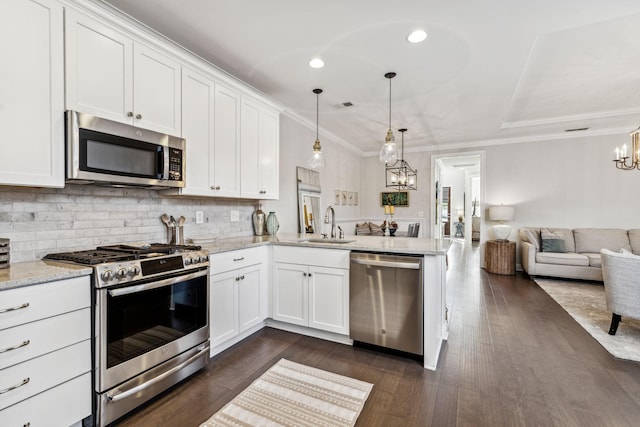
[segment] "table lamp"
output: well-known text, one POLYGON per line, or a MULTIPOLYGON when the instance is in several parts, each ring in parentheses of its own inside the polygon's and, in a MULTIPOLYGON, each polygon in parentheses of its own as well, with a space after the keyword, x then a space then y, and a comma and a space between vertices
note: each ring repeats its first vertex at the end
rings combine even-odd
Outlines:
POLYGON ((510 206, 498 205, 500 206, 493 206, 489 208, 489 219, 493 221, 499 221, 499 224, 494 225, 492 229, 496 240, 498 241, 507 242, 511 233, 511 226, 503 223, 506 221, 512 221, 514 218, 514 207, 510 206))

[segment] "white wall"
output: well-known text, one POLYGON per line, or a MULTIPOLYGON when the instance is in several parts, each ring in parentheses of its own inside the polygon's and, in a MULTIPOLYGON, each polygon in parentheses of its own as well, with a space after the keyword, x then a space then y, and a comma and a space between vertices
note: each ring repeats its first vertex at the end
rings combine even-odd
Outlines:
MULTIPOLYGON (((280 200, 263 202, 263 208, 264 212, 275 211, 280 224, 280 229, 284 232, 298 232, 298 209, 296 171, 297 166, 306 167, 307 160, 311 157, 312 147, 316 137, 315 129, 311 129, 283 114, 280 120, 280 200)), ((363 192, 361 187, 362 171, 362 157, 346 148, 320 133, 320 140, 326 164, 325 168, 319 170, 322 193, 321 204, 322 215, 318 218, 323 221, 326 208, 330 205, 334 207, 337 222, 344 230, 345 234, 354 234, 355 223, 360 217, 361 205, 335 205, 334 200, 334 190, 344 190, 359 193, 359 201, 363 201, 363 192)))

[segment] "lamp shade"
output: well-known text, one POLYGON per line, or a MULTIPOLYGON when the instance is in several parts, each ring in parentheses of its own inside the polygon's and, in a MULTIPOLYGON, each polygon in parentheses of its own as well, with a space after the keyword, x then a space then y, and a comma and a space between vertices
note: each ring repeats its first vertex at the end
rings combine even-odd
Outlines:
POLYGON ((500 206, 493 206, 489 208, 489 219, 495 221, 512 221, 514 218, 514 211, 515 213, 514 207, 510 206, 498 205, 500 206))

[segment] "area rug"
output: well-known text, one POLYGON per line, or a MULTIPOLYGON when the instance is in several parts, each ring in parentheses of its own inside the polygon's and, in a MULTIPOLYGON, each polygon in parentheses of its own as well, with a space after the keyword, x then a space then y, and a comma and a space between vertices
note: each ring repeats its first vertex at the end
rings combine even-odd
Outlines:
POLYGON ((593 282, 583 282, 545 279, 536 278, 535 282, 544 290, 610 353, 617 358, 636 361, 640 361, 640 321, 623 317, 616 334, 612 336, 608 334, 612 313, 607 310, 603 283, 593 282))
POLYGON ((373 386, 369 383, 286 360, 281 359, 259 378, 204 423, 200 427, 238 426, 353 426, 357 419, 373 386))

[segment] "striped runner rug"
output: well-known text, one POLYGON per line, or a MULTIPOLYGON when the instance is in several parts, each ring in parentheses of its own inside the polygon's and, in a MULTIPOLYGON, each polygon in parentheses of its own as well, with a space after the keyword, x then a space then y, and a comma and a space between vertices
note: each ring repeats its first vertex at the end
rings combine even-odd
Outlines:
POLYGON ((354 426, 357 419, 373 386, 369 383, 286 360, 281 359, 259 378, 204 423, 200 427, 235 426, 354 426))

